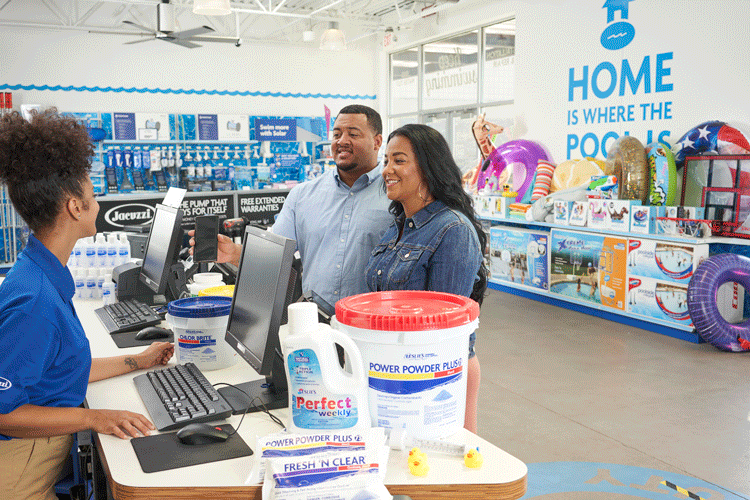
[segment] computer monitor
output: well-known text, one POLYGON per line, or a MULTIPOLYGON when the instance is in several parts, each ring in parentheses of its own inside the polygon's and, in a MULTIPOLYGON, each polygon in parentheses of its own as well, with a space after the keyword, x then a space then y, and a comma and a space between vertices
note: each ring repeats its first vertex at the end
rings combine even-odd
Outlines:
POLYGON ((296 246, 294 241, 248 225, 244 233, 243 247, 225 339, 256 372, 266 378, 238 385, 246 395, 232 387, 223 387, 219 392, 231 404, 235 414, 260 410, 288 407, 287 383, 278 331, 288 306, 294 298, 295 283, 297 277, 292 265, 296 246))
MULTIPOLYGON (((182 240, 182 213, 180 209, 157 204, 144 254, 143 261, 138 279, 156 295, 163 295, 167 289, 171 267, 175 262, 182 240)), ((175 299, 179 297, 171 297, 175 299)))

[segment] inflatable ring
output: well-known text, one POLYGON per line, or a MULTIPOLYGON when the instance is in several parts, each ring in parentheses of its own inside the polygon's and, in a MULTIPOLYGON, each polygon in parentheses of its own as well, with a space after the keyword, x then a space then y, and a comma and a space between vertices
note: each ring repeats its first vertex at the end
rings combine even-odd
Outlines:
POLYGON ((736 282, 743 286, 746 290, 750 290, 750 258, 729 253, 715 255, 706 260, 698 267, 689 283, 687 296, 688 310, 697 331, 703 339, 720 349, 726 351, 738 352, 750 350, 750 319, 738 324, 728 323, 720 314, 716 301, 717 293, 720 286, 729 282, 736 282))
POLYGON ((533 189, 533 183, 539 159, 550 161, 542 147, 531 141, 520 139, 507 142, 493 150, 483 164, 477 180, 477 188, 480 193, 486 185, 490 185, 490 190, 497 191, 501 189, 508 177, 512 175, 512 191, 518 192, 515 201, 520 203, 528 189, 533 189), (512 168, 511 172, 503 172, 507 167, 512 168))
POLYGON ((618 180, 618 193, 619 199, 630 200, 638 200, 642 206, 646 204, 649 198, 649 182, 650 178, 648 164, 644 146, 639 140, 631 136, 621 136, 612 144, 607 153, 606 163, 608 175, 615 175, 618 180))
POLYGON ((677 173, 675 160, 671 150, 666 144, 655 142, 646 146, 647 157, 650 170, 649 183, 649 200, 651 205, 674 205, 674 200, 676 195, 677 181, 677 173))
POLYGON ((674 153, 675 161, 678 169, 682 167, 686 156, 697 155, 701 153, 708 152, 723 154, 745 154, 750 152, 750 140, 740 130, 721 121, 709 121, 701 124, 688 131, 677 141, 672 149, 674 153))

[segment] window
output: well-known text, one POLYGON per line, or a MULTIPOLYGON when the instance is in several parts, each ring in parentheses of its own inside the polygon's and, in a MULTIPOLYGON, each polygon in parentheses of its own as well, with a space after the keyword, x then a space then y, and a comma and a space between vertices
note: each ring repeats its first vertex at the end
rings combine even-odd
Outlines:
POLYGON ((478 31, 474 31, 440 41, 427 44, 423 46, 424 61, 423 68, 423 86, 422 109, 436 109, 476 104, 477 100, 478 83, 478 31))

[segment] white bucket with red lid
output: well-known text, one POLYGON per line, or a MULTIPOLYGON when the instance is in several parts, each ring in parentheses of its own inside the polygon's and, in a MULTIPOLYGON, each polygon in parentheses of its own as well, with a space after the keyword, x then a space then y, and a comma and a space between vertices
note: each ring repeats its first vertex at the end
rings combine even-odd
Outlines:
POLYGON ((368 398, 372 425, 388 428, 405 428, 409 436, 425 438, 442 438, 458 432, 464 425, 467 380, 469 336, 478 326, 479 306, 473 299, 447 293, 424 291, 392 291, 361 294, 342 299, 335 304, 336 316, 330 325, 350 336, 360 350, 369 386, 368 398))

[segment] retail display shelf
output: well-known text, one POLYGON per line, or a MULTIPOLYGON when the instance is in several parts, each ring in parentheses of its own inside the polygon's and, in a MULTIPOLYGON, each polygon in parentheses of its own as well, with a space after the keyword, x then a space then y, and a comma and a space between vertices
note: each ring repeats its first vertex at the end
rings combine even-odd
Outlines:
POLYGON ((739 238, 716 237, 698 238, 692 238, 671 236, 664 234, 647 234, 615 231, 603 229, 546 223, 540 222, 508 218, 503 218, 480 215, 480 219, 495 223, 523 226, 529 227, 546 228, 600 234, 630 238, 649 239, 688 244, 714 244, 718 243, 727 244, 731 244, 750 245, 750 240, 739 238))
POLYGON ((703 343, 704 341, 695 331, 693 327, 664 322, 654 318, 646 318, 596 304, 586 304, 557 294, 553 294, 543 290, 535 289, 529 287, 508 282, 490 279, 488 285, 492 289, 520 296, 548 304, 564 308, 653 332, 694 343, 703 343))
POLYGON ((260 141, 254 140, 225 140, 221 141, 217 140, 105 140, 101 141, 101 145, 131 145, 154 144, 179 144, 202 145, 219 145, 242 144, 256 144, 260 141))

